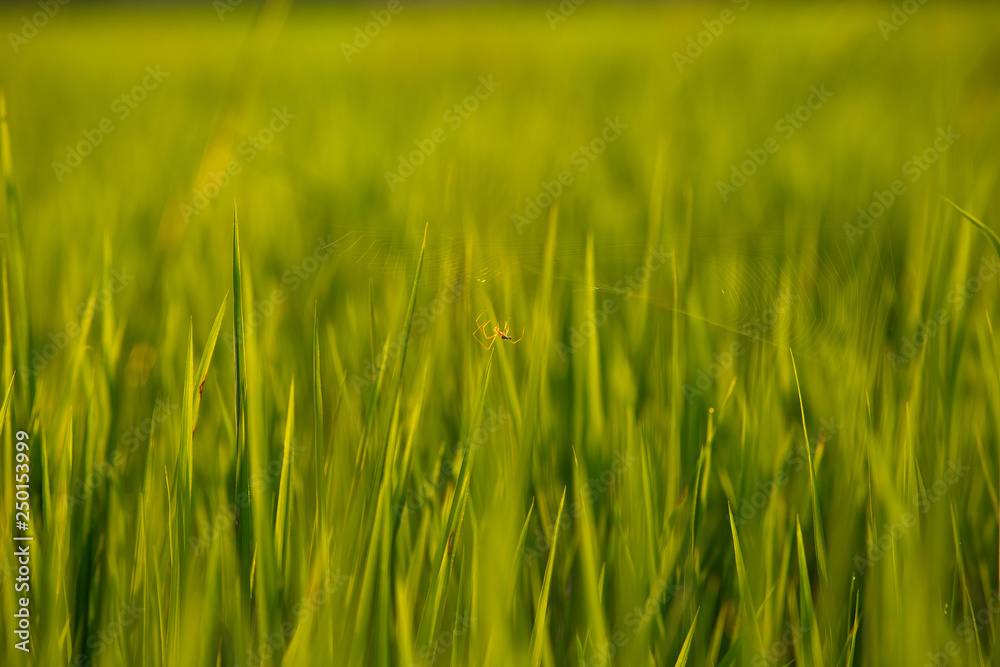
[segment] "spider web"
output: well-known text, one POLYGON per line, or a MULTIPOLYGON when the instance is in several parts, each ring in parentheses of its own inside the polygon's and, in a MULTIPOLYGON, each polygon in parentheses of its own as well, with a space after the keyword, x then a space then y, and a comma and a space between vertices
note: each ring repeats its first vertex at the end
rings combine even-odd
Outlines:
MULTIPOLYGON (((753 230, 741 230, 723 235, 713 232, 664 235, 662 247, 676 253, 680 294, 679 303, 674 304, 672 268, 669 263, 653 281, 646 296, 632 295, 647 300, 652 308, 702 322, 722 335, 727 332, 769 345, 780 344, 772 339, 777 331, 783 332, 782 347, 791 347, 796 357, 838 363, 838 353, 846 345, 862 344, 877 328, 875 303, 885 297, 877 285, 890 279, 882 252, 871 244, 859 250, 850 247, 838 229, 816 232, 805 241, 787 240, 753 230)), ((434 284, 455 276, 470 275, 473 298, 484 292, 494 300, 514 279, 530 291, 540 281, 544 263, 545 243, 527 237, 481 240, 453 232, 437 232, 430 229, 424 254, 424 274, 434 284)), ((649 251, 647 242, 594 236, 595 281, 585 279, 586 240, 558 240, 554 280, 569 291, 594 290, 612 296, 621 293, 613 286, 646 262, 649 251)), ((340 226, 334 231, 341 270, 365 272, 388 280, 410 280, 420 252, 420 238, 387 230, 373 231, 340 226)))

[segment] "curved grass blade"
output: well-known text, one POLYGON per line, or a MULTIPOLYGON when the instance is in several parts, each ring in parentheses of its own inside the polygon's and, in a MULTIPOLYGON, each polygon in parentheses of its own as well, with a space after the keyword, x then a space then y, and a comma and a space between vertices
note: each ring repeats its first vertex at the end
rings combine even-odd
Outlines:
MULTIPOLYGON (((598 570, 603 572, 604 562, 598 569, 598 555, 600 551, 600 541, 598 537, 590 501, 585 494, 585 489, 589 489, 588 475, 582 457, 575 457, 573 474, 574 492, 574 508, 579 509, 577 520, 579 543, 581 588, 583 589, 584 608, 593 643, 598 647, 608 646, 608 635, 602 608, 601 592, 602 587, 598 570)), ((557 522, 553 530, 558 533, 561 524, 557 522)))
POLYGON ((16 372, 11 376, 2 405, 0 408, 0 434, 3 433, 4 426, 6 423, 7 414, 16 372))
POLYGON ((190 510, 193 482, 193 441, 194 419, 193 413, 194 391, 193 342, 193 325, 189 323, 187 351, 185 357, 185 369, 182 404, 183 444, 182 455, 184 462, 183 470, 184 478, 183 493, 186 503, 181 503, 181 535, 187 535, 187 520, 190 510))
POLYGON ((325 448, 323 447, 324 431, 323 400, 320 350, 319 345, 318 316, 318 303, 314 306, 313 353, 312 377, 313 385, 314 429, 313 448, 314 459, 313 463, 314 475, 316 514, 316 524, 319 528, 320 534, 320 544, 323 548, 319 549, 319 554, 324 570, 328 567, 328 553, 326 547, 328 540, 328 528, 324 519, 326 495, 324 491, 325 448))
POLYGON ((26 411, 31 411, 34 402, 35 384, 35 374, 29 371, 29 356, 33 348, 30 309, 27 296, 24 244, 21 223, 18 193, 13 181, 11 144, 4 93, 0 90, 0 161, 4 179, 10 236, 9 255, 10 278, 13 295, 14 318, 18 344, 16 348, 18 367, 22 372, 20 380, 26 403, 22 408, 26 411))
MULTIPOLYGON (((544 634, 547 626, 547 618, 548 600, 557 549, 559 531, 555 529, 550 549, 548 560, 538 600, 538 607, 531 635, 532 666, 536 667, 540 665, 545 642, 544 634)), ((554 526, 560 526, 566 494, 566 487, 564 487, 559 506, 554 526)))
POLYGON ((796 516, 796 539, 797 543, 800 604, 800 615, 801 631, 808 634, 809 649, 811 654, 810 660, 805 663, 821 667, 824 665, 814 605, 811 591, 811 587, 799 519, 796 516))
MULTIPOLYGON (((468 446, 465 450, 447 520, 440 532, 435 554, 435 568, 428 596, 421 614, 421 620, 418 629, 418 645, 424 645, 436 634, 438 621, 444 608, 445 598, 445 590, 452 562, 448 552, 448 544, 455 536, 459 536, 466 506, 470 496, 471 473, 477 449, 468 446)), ((491 353, 484 371, 479 403, 469 423, 468 432, 472 433, 483 411, 492 367, 493 357, 491 353)), ((465 442, 469 442, 468 436, 465 442)))
POLYGON ((684 667, 687 662, 700 609, 699 607, 695 612, 690 628, 687 634, 678 657, 675 663, 675 667, 684 667))
POLYGON ((814 538, 816 551, 817 562, 822 580, 825 584, 828 580, 826 562, 826 552, 823 527, 815 481, 815 472, 805 419, 801 392, 794 355, 790 349, 793 372, 796 384, 801 413, 809 473, 814 538))
POLYGON ((291 456, 291 445, 294 429, 295 420, 294 413, 295 409, 294 405, 295 389, 293 376, 290 388, 283 451, 281 476, 279 486, 277 512, 275 528, 275 540, 279 569, 284 569, 285 555, 287 544, 288 521, 290 496, 291 456))
POLYGON ((514 593, 516 589, 517 576, 519 567, 523 559, 524 547, 527 537, 528 529, 534 506, 534 497, 531 503, 520 534, 518 540, 514 559, 512 564, 509 587, 508 600, 508 607, 512 613, 516 613, 516 608, 514 604, 514 593))
POLYGON ((993 245, 999 255, 1000 253, 1000 236, 984 223, 967 211, 960 207, 953 201, 945 197, 938 195, 942 199, 953 207, 965 218, 984 233, 993 245))
POLYGON ((728 511, 734 547, 739 589, 746 616, 751 621, 754 631, 755 649, 760 650, 764 643, 760 628, 757 619, 756 608, 753 601, 744 560, 735 524, 730 507, 728 511))
MULTIPOLYGON (((248 397, 245 344, 246 327, 244 320, 243 288, 238 227, 238 215, 234 207, 233 248, 234 336, 235 407, 236 451, 236 486, 233 499, 239 507, 241 496, 247 500, 241 514, 237 514, 237 553, 240 566, 240 583, 237 607, 237 619, 241 627, 245 624, 251 610, 252 580, 254 554, 252 508, 249 478, 250 453, 247 432, 248 422, 247 409, 248 397)), ((237 651, 246 651, 246 635, 242 631, 237 638, 237 651)))
POLYGON ((207 375, 224 317, 228 301, 228 292, 227 292, 220 307, 205 345, 195 376, 197 383, 197 392, 196 403, 194 407, 194 428, 197 428, 198 417, 202 400, 202 394, 207 375))

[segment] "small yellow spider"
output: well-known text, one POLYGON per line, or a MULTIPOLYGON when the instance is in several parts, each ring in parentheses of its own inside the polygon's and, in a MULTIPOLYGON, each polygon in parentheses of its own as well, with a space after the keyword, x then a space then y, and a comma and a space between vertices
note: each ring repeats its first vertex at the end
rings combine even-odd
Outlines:
POLYGON ((493 334, 487 334, 488 326, 493 320, 488 319, 484 322, 480 323, 481 318, 487 311, 484 310, 476 319, 477 326, 473 333, 474 339, 485 349, 490 350, 497 339, 505 340, 509 341, 513 344, 519 342, 524 336, 524 330, 522 327, 522 336, 515 340, 509 334, 509 321, 506 322, 502 331, 499 325, 499 320, 493 328, 493 334), (477 334, 481 332, 483 336, 482 341, 477 334), (488 344, 484 342, 488 340, 488 344))

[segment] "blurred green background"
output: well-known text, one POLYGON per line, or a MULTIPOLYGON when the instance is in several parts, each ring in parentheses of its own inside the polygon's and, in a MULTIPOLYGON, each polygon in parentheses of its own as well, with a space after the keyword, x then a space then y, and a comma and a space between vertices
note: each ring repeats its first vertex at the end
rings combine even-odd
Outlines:
POLYGON ((0 74, 6 106, 2 376, 12 386, 3 427, 0 653, 5 664, 182 665, 440 664, 983 665, 997 661, 1000 368, 996 352, 997 248, 939 194, 993 228, 998 207, 1000 8, 990 3, 867 3, 505 4, 307 4, 89 5, 79 2, 4 6, 0 74), (31 653, 16 649, 15 479, 16 431, 30 433, 31 653))

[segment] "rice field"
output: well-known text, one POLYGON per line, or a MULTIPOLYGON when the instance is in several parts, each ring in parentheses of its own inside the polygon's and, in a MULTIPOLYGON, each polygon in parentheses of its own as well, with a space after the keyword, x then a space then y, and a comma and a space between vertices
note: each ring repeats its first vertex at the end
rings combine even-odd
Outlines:
POLYGON ((0 664, 43 666, 558 665, 951 666, 1000 664, 1000 359, 994 322, 1000 315, 1000 123, 1000 7, 990 3, 646 3, 441 4, 394 0, 354 5, 266 2, 98 4, 44 0, 1 8, 2 162, 0 408, 0 664))

